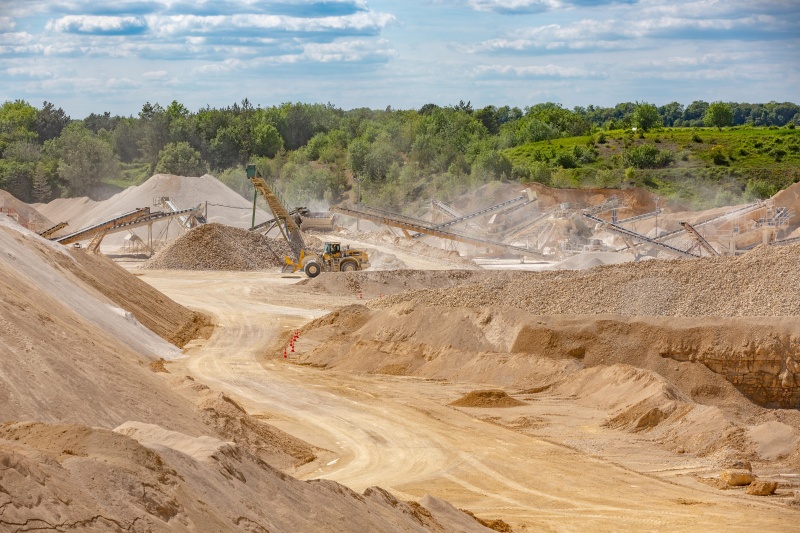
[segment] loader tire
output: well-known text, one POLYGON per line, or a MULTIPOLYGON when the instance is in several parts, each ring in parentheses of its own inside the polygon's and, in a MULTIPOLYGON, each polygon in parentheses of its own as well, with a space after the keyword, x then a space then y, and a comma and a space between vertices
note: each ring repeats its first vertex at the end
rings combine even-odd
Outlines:
POLYGON ((315 262, 308 262, 305 266, 304 270, 306 275, 310 278, 313 278, 317 276, 321 273, 321 267, 319 263, 315 262))
POLYGON ((346 261, 341 264, 340 269, 341 272, 353 272, 358 270, 358 266, 356 262, 354 261, 346 261))

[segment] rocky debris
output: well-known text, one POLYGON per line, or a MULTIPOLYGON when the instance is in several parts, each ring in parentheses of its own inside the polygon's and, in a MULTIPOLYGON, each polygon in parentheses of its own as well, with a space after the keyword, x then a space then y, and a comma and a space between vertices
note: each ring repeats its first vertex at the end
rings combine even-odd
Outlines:
POLYGON ((513 276, 497 276, 472 284, 465 284, 455 288, 424 289, 391 296, 370 304, 374 307, 390 307, 407 300, 422 305, 445 307, 474 307, 501 306, 520 308, 538 315, 563 314, 612 314, 630 316, 724 316, 800 316, 800 285, 789 281, 800 277, 800 245, 782 247, 762 247, 742 256, 679 260, 655 260, 604 266, 586 270, 543 272, 518 272, 513 276))
POLYGON ((754 476, 749 470, 743 469, 726 469, 721 472, 720 477, 721 481, 728 486, 745 486, 751 484, 754 480, 754 476))
POLYGON ((274 269, 284 264, 283 255, 291 255, 291 249, 286 241, 273 239, 254 232, 215 223, 200 226, 186 233, 169 244, 144 264, 144 269, 241 271, 274 269))
POLYGON ((777 482, 761 480, 758 479, 751 482, 747 490, 747 494, 761 496, 768 496, 774 494, 777 488, 778 484, 777 482))
POLYGON ((507 393, 501 390, 480 390, 478 391, 473 391, 458 399, 450 403, 451 406, 465 407, 496 408, 504 408, 525 405, 525 403, 509 396, 507 393))

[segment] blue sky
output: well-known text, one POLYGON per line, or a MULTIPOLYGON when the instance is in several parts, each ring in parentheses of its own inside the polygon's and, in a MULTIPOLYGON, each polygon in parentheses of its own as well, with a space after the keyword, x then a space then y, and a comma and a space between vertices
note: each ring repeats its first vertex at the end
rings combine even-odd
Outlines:
POLYGON ((611 106, 624 101, 646 101, 660 105, 673 101, 800 101, 800 0, 429 0, 394 2, 383 0, 117 0, 111 3, 86 0, 0 0, 0 101, 23 99, 38 107, 46 99, 78 119, 92 112, 135 115, 146 101, 167 104, 176 99, 193 111, 205 106, 222 107, 247 98, 255 105, 269 106, 287 102, 331 103, 342 108, 418 108, 427 103, 446 105, 470 100, 475 108, 491 105, 525 106, 552 100, 567 107, 591 105, 611 106))

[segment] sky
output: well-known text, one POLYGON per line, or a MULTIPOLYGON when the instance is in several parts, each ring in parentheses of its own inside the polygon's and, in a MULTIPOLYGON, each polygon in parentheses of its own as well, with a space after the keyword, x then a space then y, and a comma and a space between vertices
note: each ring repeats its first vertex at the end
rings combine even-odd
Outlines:
POLYGON ((39 108, 47 100, 76 118, 107 111, 115 115, 136 115, 147 101, 165 106, 176 100, 194 112, 206 106, 226 107, 247 98, 254 106, 267 107, 287 102, 330 103, 340 108, 409 109, 432 103, 443 106, 469 101, 475 109, 490 105, 523 107, 551 101, 566 106, 613 106, 622 102, 647 102, 661 105, 675 101, 686 105, 696 100, 749 102, 800 101, 800 0, 408 0, 400 2, 381 0, 119 0, 108 2, 84 0, 0 0, 0 101, 22 99, 39 108))

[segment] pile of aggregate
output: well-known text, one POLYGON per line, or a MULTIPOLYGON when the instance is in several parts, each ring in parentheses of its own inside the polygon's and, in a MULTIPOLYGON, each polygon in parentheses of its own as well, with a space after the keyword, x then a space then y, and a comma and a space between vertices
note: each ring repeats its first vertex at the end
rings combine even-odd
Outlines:
POLYGON ((257 233, 216 223, 211 223, 196 227, 168 244, 142 266, 148 269, 183 270, 210 270, 233 271, 264 270, 284 266, 283 255, 291 255, 291 249, 286 241, 273 239, 257 233))
POLYGON ((495 306, 519 308, 538 315, 573 314, 612 314, 628 316, 712 316, 725 317, 748 316, 800 316, 800 244, 782 247, 761 246, 743 256, 677 260, 656 260, 600 266, 586 270, 531 272, 519 272, 510 277, 499 276, 455 287, 411 290, 370 302, 369 307, 386 308, 405 302, 434 307, 480 307, 495 306))

